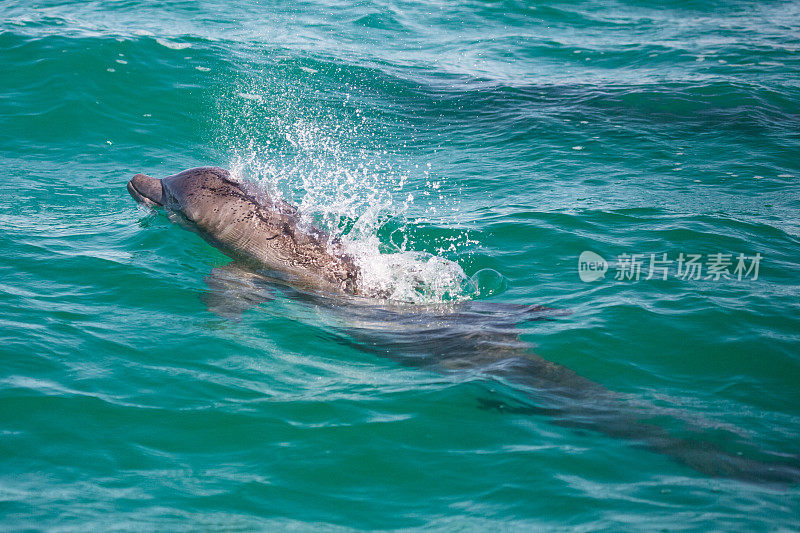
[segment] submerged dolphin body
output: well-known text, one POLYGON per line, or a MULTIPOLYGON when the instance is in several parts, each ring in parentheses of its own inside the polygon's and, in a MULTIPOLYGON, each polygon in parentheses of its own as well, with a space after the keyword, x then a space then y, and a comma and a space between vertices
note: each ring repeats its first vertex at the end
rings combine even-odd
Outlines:
MULTIPOLYGON (((712 443, 703 430, 691 426, 679 437, 669 434, 656 420, 675 413, 644 405, 582 377, 567 368, 538 357, 519 336, 518 324, 566 313, 542 307, 470 301, 430 306, 420 306, 367 298, 359 290, 359 271, 337 241, 318 229, 303 226, 295 207, 248 190, 222 169, 202 166, 160 180, 138 173, 128 184, 129 193, 141 204, 164 208, 237 262, 213 269, 206 281, 211 290, 202 297, 212 311, 225 316, 237 316, 246 309, 272 298, 277 289, 293 301, 304 302, 329 311, 335 341, 378 354, 407 365, 447 372, 469 370, 520 389, 527 398, 515 409, 546 416, 556 424, 591 430, 631 440, 643 448, 662 453, 705 474, 755 482, 784 485, 800 483, 799 458, 754 451, 745 456, 735 448, 749 448, 732 433, 727 446, 712 443)), ((505 403, 489 400, 485 405, 508 409, 505 403)))
POLYGON ((405 366, 497 382, 510 389, 509 400, 492 397, 480 401, 483 406, 501 411, 546 417, 550 423, 570 428, 594 431, 630 441, 638 447, 665 455, 706 475, 783 487, 800 482, 800 459, 756 449, 733 428, 725 432, 717 424, 695 418, 690 420, 679 410, 653 406, 630 394, 617 393, 566 368, 534 354, 531 346, 520 338, 520 324, 534 322, 541 323, 569 313, 540 306, 480 301, 452 302, 425 306, 384 300, 322 294, 289 285, 264 273, 242 274, 235 265, 214 268, 206 280, 211 290, 203 296, 206 302, 215 301, 214 311, 226 317, 281 294, 281 299, 294 305, 281 305, 281 314, 299 322, 308 321, 308 309, 323 310, 314 314, 313 324, 333 341, 355 349, 391 359, 405 366))

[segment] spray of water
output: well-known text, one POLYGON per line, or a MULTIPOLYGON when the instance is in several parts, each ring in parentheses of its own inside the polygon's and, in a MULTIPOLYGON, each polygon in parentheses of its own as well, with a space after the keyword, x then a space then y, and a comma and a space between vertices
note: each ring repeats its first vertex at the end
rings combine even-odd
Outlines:
MULTIPOLYGON (((220 99, 225 132, 223 149, 231 156, 230 168, 239 179, 253 183, 269 194, 295 203, 306 222, 321 226, 334 238, 341 241, 360 269, 362 289, 369 295, 422 304, 471 298, 475 293, 475 286, 457 263, 441 256, 446 252, 454 252, 458 239, 451 239, 446 248, 425 251, 409 249, 407 236, 411 210, 420 210, 414 199, 421 196, 429 203, 421 210, 423 214, 435 213, 445 202, 437 180, 431 179, 425 164, 421 176, 415 176, 392 156, 391 152, 377 145, 377 138, 366 115, 346 94, 341 97, 341 111, 332 115, 329 102, 323 116, 308 95, 308 90, 297 84, 289 86, 273 79, 261 79, 220 99), (383 242, 378 236, 387 223, 394 228, 390 242, 383 242)), ((468 243, 466 232, 460 242, 468 243)))

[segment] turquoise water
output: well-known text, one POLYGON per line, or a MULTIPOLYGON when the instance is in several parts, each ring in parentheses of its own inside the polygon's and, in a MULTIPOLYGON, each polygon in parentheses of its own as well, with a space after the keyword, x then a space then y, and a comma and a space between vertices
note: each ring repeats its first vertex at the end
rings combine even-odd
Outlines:
POLYGON ((239 316, 222 317, 205 308, 206 276, 229 261, 221 253, 161 215, 137 208, 124 186, 137 171, 160 177, 202 164, 220 165, 296 203, 307 217, 351 243, 372 281, 392 287, 396 298, 431 304, 455 296, 441 287, 463 285, 460 295, 486 306, 541 305, 573 313, 513 326, 533 352, 619 395, 619 413, 646 412, 674 436, 697 432, 696 450, 712 445, 768 464, 796 460, 800 435, 800 284, 800 202, 796 183, 800 170, 800 4, 793 2, 564 2, 550 5, 515 2, 262 2, 209 0, 201 2, 8 2, 0 6, 0 155, 3 171, 0 200, 0 527, 4 529, 145 530, 380 529, 427 527, 437 529, 798 529, 799 484, 774 484, 715 474, 603 428, 616 409, 558 419, 534 408, 559 397, 510 373, 484 371, 470 334, 493 331, 491 322, 464 322, 461 334, 414 345, 426 362, 409 364, 407 338, 366 314, 355 317, 282 289, 239 316), (579 275, 579 255, 590 250, 607 262, 605 278, 584 282, 579 275), (456 371, 435 363, 448 350, 475 356, 476 364, 456 371), (678 256, 701 255, 702 279, 678 275, 678 256), (730 254, 729 278, 706 279, 712 254, 730 254), (624 254, 640 254, 642 275, 628 280, 624 254), (669 271, 648 277, 651 257, 667 253, 669 271), (740 253, 749 268, 760 253, 759 271, 734 273, 740 253), (419 286, 405 284, 412 271, 421 272, 419 286))

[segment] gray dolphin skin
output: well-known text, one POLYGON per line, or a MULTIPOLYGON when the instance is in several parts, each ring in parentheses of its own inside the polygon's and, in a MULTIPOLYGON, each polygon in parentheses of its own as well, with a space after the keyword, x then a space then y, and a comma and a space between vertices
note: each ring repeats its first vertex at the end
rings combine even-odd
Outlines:
POLYGON ((302 227, 297 209, 283 200, 270 198, 262 193, 258 197, 232 178, 227 170, 215 167, 198 167, 161 179, 154 178, 143 174, 136 174, 127 184, 128 191, 138 203, 151 207, 163 207, 213 245, 235 260, 285 274, 295 283, 326 291, 358 295, 359 270, 337 241, 324 232, 314 227, 302 227))
MULTIPOLYGON (((206 279, 210 291, 202 296, 210 311, 235 320, 244 310, 274 298, 276 290, 291 302, 330 312, 318 316, 331 340, 395 360, 404 365, 449 373, 456 372, 483 377, 522 391, 511 404, 493 399, 483 402, 486 407, 547 417, 554 424, 602 433, 617 438, 624 438, 645 449, 661 453, 706 475, 783 486, 800 483, 800 457, 755 449, 732 430, 723 443, 711 437, 720 431, 714 427, 682 420, 679 412, 645 404, 630 395, 617 394, 561 365, 546 360, 532 352, 531 346, 521 340, 518 325, 533 321, 544 321, 570 313, 544 307, 481 301, 465 301, 422 306, 369 297, 359 291, 359 270, 337 241, 319 229, 302 224, 296 208, 235 181, 225 169, 201 166, 159 180, 139 173, 127 185, 129 193, 142 205, 167 210, 172 219, 184 224, 235 260, 228 265, 214 268, 206 279), (663 428, 665 417, 683 425, 681 430, 663 428)), ((303 321, 302 310, 295 319, 303 321)))

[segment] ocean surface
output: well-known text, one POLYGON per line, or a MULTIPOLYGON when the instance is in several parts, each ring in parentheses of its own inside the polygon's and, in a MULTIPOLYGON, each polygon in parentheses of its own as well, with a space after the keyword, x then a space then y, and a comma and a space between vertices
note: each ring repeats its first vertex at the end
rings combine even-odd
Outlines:
POLYGON ((800 201, 800 1, 579 2, 337 0, 47 1, 11 1, 0 8, 0 529, 84 531, 387 530, 800 530, 800 201), (238 179, 297 204, 303 216, 343 241, 359 263, 364 281, 390 295, 390 300, 357 305, 275 284, 247 294, 216 295, 223 312, 209 306, 209 277, 230 261, 201 237, 134 203, 125 187, 135 172, 163 177, 200 164, 229 168, 238 179))

